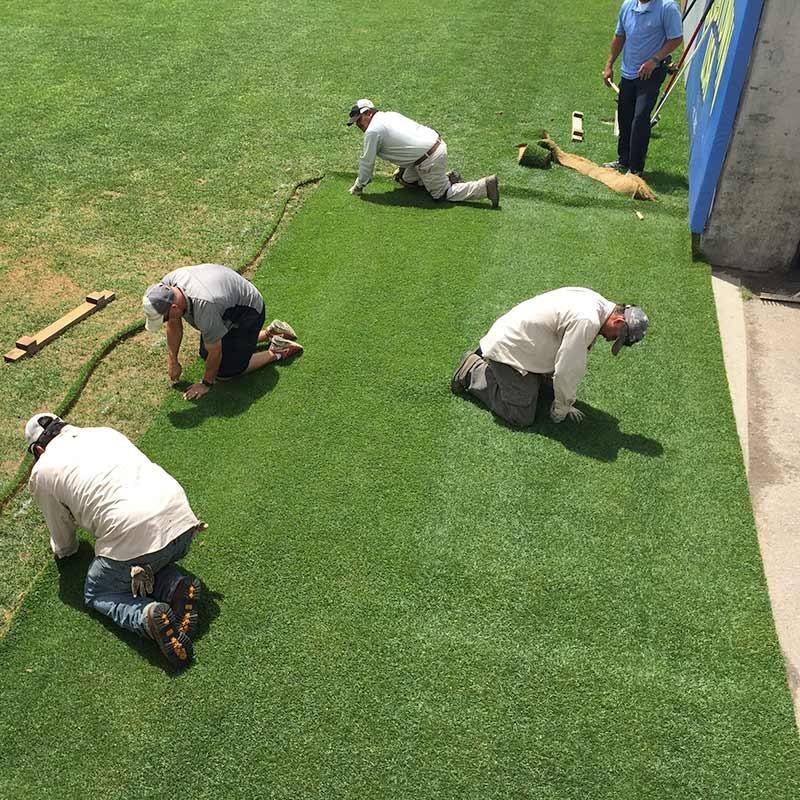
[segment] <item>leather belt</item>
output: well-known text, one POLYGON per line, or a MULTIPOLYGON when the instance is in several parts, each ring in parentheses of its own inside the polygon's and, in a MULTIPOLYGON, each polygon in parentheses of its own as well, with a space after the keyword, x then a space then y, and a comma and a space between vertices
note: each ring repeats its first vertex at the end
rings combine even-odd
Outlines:
POLYGON ((414 162, 413 161, 413 166, 418 166, 429 157, 434 154, 443 141, 439 138, 424 155, 419 158, 414 162))

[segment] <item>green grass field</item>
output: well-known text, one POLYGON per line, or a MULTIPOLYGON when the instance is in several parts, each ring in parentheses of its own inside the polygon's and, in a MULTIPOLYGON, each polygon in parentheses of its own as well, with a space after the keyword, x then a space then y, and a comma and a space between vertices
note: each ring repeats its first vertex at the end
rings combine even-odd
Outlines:
MULTIPOLYGON (((565 143, 572 108, 586 112, 586 154, 598 161, 613 151, 608 96, 598 80, 616 4, 569 2, 531 12, 528 3, 403 3, 365 9, 359 4, 127 4, 86 6, 78 23, 53 3, 15 10, 5 32, 18 54, 0 56, 13 71, 19 136, 6 145, 16 170, 2 225, 29 230, 24 241, 5 235, 4 269, 27 270, 30 248, 41 248, 42 270, 120 289, 119 306, 15 371, 3 368, 4 458, 16 466, 20 420, 44 403, 55 403, 97 341, 135 318, 142 287, 177 263, 218 260, 240 267, 255 254, 294 181, 325 173, 254 275, 271 315, 291 320, 308 350, 298 361, 218 388, 197 406, 165 391, 138 444, 185 485, 195 510, 211 525, 184 563, 205 582, 206 598, 196 663, 183 675, 170 674, 149 643, 127 636, 82 609, 82 583, 91 548, 57 566, 46 559, 46 533, 23 493, 0 519, 5 606, 33 580, 0 647, 0 797, 417 798, 794 798, 800 788, 797 734, 767 596, 722 361, 707 269, 691 261, 685 218, 685 137, 678 107, 665 117, 652 149, 653 184, 662 197, 637 221, 629 202, 567 170, 527 171, 516 166, 514 145, 543 124, 565 143), (613 299, 639 301, 652 318, 647 341, 613 360, 605 343, 597 345, 579 395, 587 420, 515 433, 447 389, 457 359, 510 305, 547 288, 589 284, 613 299), (366 95, 440 127, 456 166, 469 176, 497 170, 504 188, 503 208, 442 206, 379 179, 360 201, 347 194, 360 136, 340 124, 353 99, 366 95), (103 191, 118 192, 92 227, 75 215, 103 191), (36 112, 50 103, 68 113, 44 124, 36 112), (106 248, 102 255, 71 258, 83 244, 106 248), (16 536, 37 552, 20 561, 16 536)), ((13 296, 3 336, 53 310, 55 299, 30 308, 13 296)), ((114 423, 97 393, 79 420, 114 423)), ((135 363, 152 381, 164 354, 156 347, 135 363)))

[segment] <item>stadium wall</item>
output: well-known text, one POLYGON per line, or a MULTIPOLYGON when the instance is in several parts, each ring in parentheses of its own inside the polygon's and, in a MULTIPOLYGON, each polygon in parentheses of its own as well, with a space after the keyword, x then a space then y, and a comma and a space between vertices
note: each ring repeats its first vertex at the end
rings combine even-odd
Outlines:
MULTIPOLYGON (((691 143, 689 171, 689 218, 691 232, 698 234, 702 253, 712 264, 748 271, 786 270, 796 259, 800 237, 800 30, 800 2, 796 0, 715 0, 698 38, 700 46, 687 72, 687 113, 691 143)), ((706 3, 700 0, 686 21, 685 36, 690 36, 706 3)))

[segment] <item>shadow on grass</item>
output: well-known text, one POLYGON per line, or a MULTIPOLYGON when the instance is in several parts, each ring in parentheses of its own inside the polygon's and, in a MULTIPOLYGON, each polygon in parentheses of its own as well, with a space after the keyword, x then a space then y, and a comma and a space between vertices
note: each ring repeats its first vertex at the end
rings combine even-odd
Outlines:
MULTIPOLYGON (((279 380, 279 372, 273 363, 259 370, 227 381, 219 381, 210 392, 198 401, 183 401, 187 405, 180 409, 169 411, 168 416, 172 424, 177 428, 185 429, 195 427, 209 417, 235 417, 241 415, 258 399, 273 389, 279 380)), ((187 382, 182 382, 173 387, 182 394, 191 384, 187 382)))
POLYGON ((557 424, 548 418, 549 406, 543 411, 540 405, 537 424, 524 431, 546 437, 559 442, 567 449, 577 454, 589 457, 600 461, 611 462, 617 460, 620 450, 628 450, 651 458, 659 457, 664 453, 663 447, 659 441, 640 434, 632 434, 620 430, 620 422, 616 417, 582 402, 575 405, 587 416, 579 424, 568 420, 557 424))
POLYGON ((463 202, 455 203, 448 201, 436 201, 426 191, 419 189, 398 188, 392 191, 371 193, 367 192, 361 195, 362 201, 381 205, 421 208, 435 210, 443 210, 452 208, 456 206, 463 206, 493 210, 488 202, 463 202))
MULTIPOLYGON (((530 200, 535 200, 558 206, 572 208, 585 208, 629 211, 634 208, 633 201, 626 196, 617 194, 609 190, 607 197, 601 198, 587 194, 575 194, 567 197, 562 191, 553 191, 517 186, 509 186, 504 189, 501 185, 501 205, 503 192, 506 196, 530 200)), ((645 203, 638 208, 651 208, 654 213, 670 217, 681 218, 685 217, 686 213, 684 208, 671 208, 660 205, 656 202, 636 201, 645 203)))
MULTIPOLYGON (((664 451, 660 441, 638 434, 631 434, 620 430, 618 418, 584 403, 576 403, 576 407, 585 414, 585 419, 578 423, 567 420, 555 424, 549 417, 549 410, 554 398, 552 386, 545 384, 541 388, 538 398, 535 424, 527 428, 517 428, 493 414, 495 424, 516 432, 546 437, 559 442, 567 449, 577 454, 605 462, 614 462, 623 448, 650 457, 660 457, 664 451)), ((465 393, 464 398, 486 411, 485 406, 475 397, 465 393)))
MULTIPOLYGON (((62 602, 95 619, 124 642, 144 660, 172 676, 176 676, 185 671, 173 667, 168 663, 154 642, 119 627, 108 618, 86 607, 84 601, 84 584, 87 570, 94 557, 93 548, 89 542, 81 540, 76 554, 68 558, 56 560, 56 564, 59 574, 59 596, 62 602)), ((198 611, 198 627, 192 641, 196 643, 205 635, 220 612, 218 601, 225 598, 222 594, 210 590, 206 585, 202 584, 200 607, 198 611)), ((182 567, 182 571, 190 577, 198 577, 182 567)))
POLYGON ((667 194, 688 192, 688 181, 685 175, 675 174, 657 170, 651 171, 647 169, 645 177, 650 186, 658 193, 667 194))

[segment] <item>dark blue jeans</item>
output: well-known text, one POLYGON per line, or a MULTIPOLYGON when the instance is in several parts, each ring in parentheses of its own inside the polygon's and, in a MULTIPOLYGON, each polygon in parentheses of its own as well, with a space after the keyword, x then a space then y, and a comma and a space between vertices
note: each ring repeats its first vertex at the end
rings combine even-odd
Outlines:
POLYGON ((668 72, 664 65, 655 70, 648 80, 621 78, 618 105, 619 136, 618 143, 618 159, 621 165, 626 166, 632 171, 643 172, 651 133, 650 117, 657 101, 660 88, 668 72))
POLYGON ((87 606, 112 619, 118 626, 136 633, 144 637, 148 636, 144 613, 147 606, 155 601, 170 603, 179 582, 186 575, 174 566, 174 562, 184 557, 189 550, 195 531, 193 529, 180 535, 161 550, 126 561, 117 561, 104 557, 96 557, 90 564, 85 582, 84 597, 87 606), (154 589, 151 596, 134 598, 131 592, 130 570, 133 565, 151 565, 155 575, 154 589))

